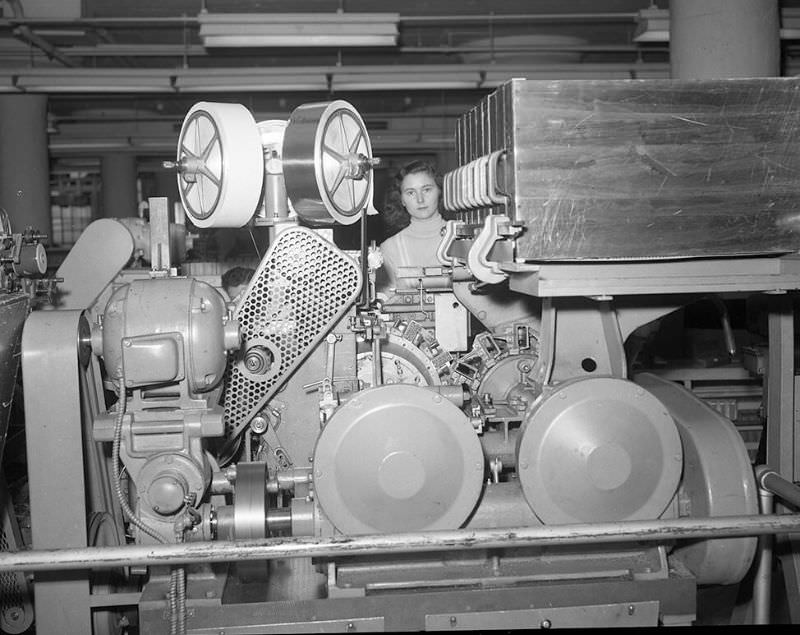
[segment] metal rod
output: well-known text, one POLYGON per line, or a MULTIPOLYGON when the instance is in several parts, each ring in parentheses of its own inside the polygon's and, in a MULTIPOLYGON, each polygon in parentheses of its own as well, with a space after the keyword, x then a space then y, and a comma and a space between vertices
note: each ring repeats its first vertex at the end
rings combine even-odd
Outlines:
POLYGON ((46 40, 34 32, 27 26, 18 26, 13 31, 13 35, 18 35, 30 44, 40 49, 47 56, 60 62, 65 66, 70 67, 75 67, 76 63, 56 47, 51 44, 46 40))
POLYGON ((373 369, 372 385, 375 387, 383 385, 382 358, 380 335, 380 331, 377 328, 373 335, 372 344, 372 355, 373 369))
MULTIPOLYGON (((401 46, 396 49, 400 54, 415 53, 445 54, 491 52, 495 54, 515 53, 568 52, 618 52, 641 53, 641 48, 630 44, 602 45, 556 45, 521 45, 507 46, 501 45, 493 47, 472 45, 456 46, 452 45, 432 46, 412 45, 401 46)), ((151 45, 145 44, 100 44, 89 46, 73 46, 68 49, 71 57, 98 57, 131 56, 147 57, 162 56, 209 56, 208 50, 200 45, 164 44, 151 45)), ((660 47, 648 47, 647 52, 652 53, 657 52, 666 53, 669 49, 665 46, 660 47)))
MULTIPOLYGON (((492 53, 496 54, 515 53, 568 52, 618 52, 641 53, 642 49, 634 44, 593 45, 589 44, 582 45, 578 44, 528 45, 501 45, 497 46, 459 45, 428 46, 406 45, 398 47, 399 53, 439 53, 443 54, 458 53, 492 53)), ((668 47, 663 46, 646 49, 649 52, 668 52, 668 47)), ((140 45, 143 49, 146 45, 140 45)))
POLYGON ((196 562, 218 562, 303 557, 328 557, 425 552, 458 549, 519 547, 634 542, 664 540, 735 537, 800 532, 800 514, 739 516, 584 524, 575 524, 495 529, 434 531, 413 533, 357 536, 279 538, 225 542, 204 542, 116 547, 59 549, 0 553, 0 571, 68 570, 133 565, 162 565, 196 562))
POLYGON ((778 496, 785 501, 797 507, 800 507, 800 487, 789 481, 767 466, 762 465, 755 468, 755 473, 758 486, 778 496))
MULTIPOLYGON (((753 622, 757 625, 765 625, 770 623, 771 594, 772 590, 772 551, 773 535, 766 535, 759 536, 758 555, 758 564, 753 589, 753 605, 754 609, 753 622)), ((772 514, 774 510, 774 499, 772 493, 763 488, 759 487, 758 491, 761 514, 766 515, 772 514)))
POLYGON ((478 14, 414 16, 400 16, 399 21, 404 24, 446 23, 489 22, 511 22, 515 23, 528 22, 556 22, 560 23, 608 21, 617 22, 628 22, 635 23, 638 14, 634 12, 594 12, 590 13, 545 13, 533 14, 529 13, 517 14, 509 14, 495 13, 482 15, 478 14))
MULTIPOLYGON (((587 12, 585 13, 530 13, 438 15, 399 16, 398 21, 402 24, 429 24, 444 23, 449 24, 477 22, 492 22, 496 23, 507 22, 517 23, 526 22, 594 22, 598 21, 627 22, 634 24, 637 17, 637 12, 587 12)), ((165 27, 184 26, 199 27, 200 21, 197 16, 129 17, 73 18, 40 18, 15 16, 0 20, 0 26, 28 25, 35 28, 49 27, 56 28, 92 27, 125 28, 134 26, 165 27)))

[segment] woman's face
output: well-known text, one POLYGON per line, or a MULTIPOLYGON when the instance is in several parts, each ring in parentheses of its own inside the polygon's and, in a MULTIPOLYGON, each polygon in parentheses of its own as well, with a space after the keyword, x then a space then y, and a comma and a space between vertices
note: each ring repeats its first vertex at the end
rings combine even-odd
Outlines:
POLYGON ((433 177, 426 172, 410 173, 404 177, 401 184, 401 196, 403 205, 412 217, 419 220, 426 220, 438 213, 439 207, 440 190, 433 177))

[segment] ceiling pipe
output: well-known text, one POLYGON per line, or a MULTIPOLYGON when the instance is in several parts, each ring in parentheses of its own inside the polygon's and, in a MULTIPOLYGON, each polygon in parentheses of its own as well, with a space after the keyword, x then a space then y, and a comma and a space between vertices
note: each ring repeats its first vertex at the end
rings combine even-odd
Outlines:
MULTIPOLYGON (((472 53, 538 53, 561 52, 581 52, 585 53, 604 52, 640 53, 642 49, 635 45, 582 45, 578 44, 564 45, 553 45, 479 46, 401 46, 391 50, 404 54, 414 53, 435 54, 472 53)), ((68 49, 71 55, 81 57, 108 57, 119 56, 142 57, 187 55, 192 56, 208 56, 208 50, 201 45, 195 44, 186 46, 178 44, 147 45, 143 44, 101 44, 94 46, 73 46, 68 49)), ((647 48, 647 52, 669 52, 668 46, 647 48)))
MULTIPOLYGON (((418 24, 453 24, 477 22, 490 22, 494 23, 511 22, 587 22, 602 21, 634 23, 637 16, 636 12, 596 13, 583 13, 535 14, 528 13, 518 14, 475 14, 459 15, 399 16, 399 23, 418 24)), ((64 19, 42 18, 26 18, 21 15, 16 15, 6 20, 0 21, 15 25, 26 25, 34 27, 110 26, 126 27, 135 26, 172 26, 199 25, 200 21, 197 16, 153 17, 117 17, 64 19)))
MULTIPOLYGON (((68 67, 74 67, 76 64, 72 60, 43 38, 33 32, 30 27, 24 24, 20 24, 12 30, 14 35, 19 37, 28 43, 38 48, 51 59, 56 59, 64 65, 68 67)), ((24 15, 22 7, 19 0, 5 0, 11 10, 15 19, 24 19, 24 15)))
POLYGON ((599 13, 589 12, 584 13, 512 14, 504 14, 446 15, 424 16, 400 16, 400 23, 465 23, 477 21, 496 22, 589 22, 600 21, 623 22, 635 22, 638 13, 628 12, 599 13))

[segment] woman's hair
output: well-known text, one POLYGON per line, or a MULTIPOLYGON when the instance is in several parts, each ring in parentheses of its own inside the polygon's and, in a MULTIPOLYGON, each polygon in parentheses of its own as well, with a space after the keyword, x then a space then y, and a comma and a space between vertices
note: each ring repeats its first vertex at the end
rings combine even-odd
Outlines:
POLYGON ((221 277, 221 283, 223 288, 227 289, 244 284, 248 283, 256 271, 250 267, 235 266, 224 273, 221 277))
MULTIPOLYGON (((387 236, 398 232, 410 224, 410 215, 403 205, 401 189, 403 180, 408 174, 426 173, 434 179, 441 192, 442 188, 442 178, 434 164, 428 161, 420 160, 415 160, 406 164, 398 170, 384 198, 383 212, 382 217, 387 236)), ((439 211, 442 212, 442 198, 440 194, 439 203, 439 211)))

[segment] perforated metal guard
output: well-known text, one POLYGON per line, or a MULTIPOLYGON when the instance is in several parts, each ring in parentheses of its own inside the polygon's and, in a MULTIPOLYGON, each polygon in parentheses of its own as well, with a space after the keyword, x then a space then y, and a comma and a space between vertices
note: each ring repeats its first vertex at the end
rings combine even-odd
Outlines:
POLYGON ((279 234, 262 261, 236 309, 236 316, 242 326, 243 350, 256 344, 272 353, 272 367, 261 376, 247 371, 241 361, 230 361, 226 373, 226 391, 224 401, 225 430, 229 439, 237 436, 255 414, 264 406, 293 371, 301 363, 356 300, 361 289, 362 279, 358 264, 335 246, 308 229, 299 227, 288 229, 279 234))

